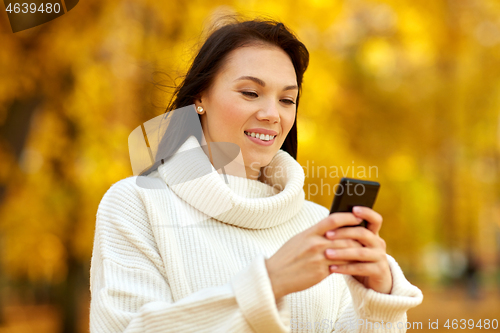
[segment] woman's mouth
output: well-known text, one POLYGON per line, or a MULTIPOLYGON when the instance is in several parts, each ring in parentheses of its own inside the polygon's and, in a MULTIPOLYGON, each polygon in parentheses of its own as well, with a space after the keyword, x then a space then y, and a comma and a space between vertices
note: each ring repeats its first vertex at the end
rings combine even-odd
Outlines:
POLYGON ((258 144, 268 146, 275 142, 274 141, 276 136, 265 134, 256 133, 252 132, 248 132, 244 131, 245 135, 253 142, 258 144))

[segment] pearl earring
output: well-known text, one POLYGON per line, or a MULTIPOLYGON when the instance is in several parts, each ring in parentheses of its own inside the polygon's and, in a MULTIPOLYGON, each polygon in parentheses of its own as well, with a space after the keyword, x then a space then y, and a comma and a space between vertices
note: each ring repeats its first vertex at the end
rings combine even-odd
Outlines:
POLYGON ((204 110, 202 106, 198 106, 197 109, 197 113, 202 114, 204 113, 204 110))

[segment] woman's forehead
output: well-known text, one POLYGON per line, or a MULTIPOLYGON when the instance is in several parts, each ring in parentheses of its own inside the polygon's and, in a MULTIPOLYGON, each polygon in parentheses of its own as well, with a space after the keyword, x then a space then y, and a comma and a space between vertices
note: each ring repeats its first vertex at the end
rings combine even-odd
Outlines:
POLYGON ((289 85, 296 84, 296 74, 291 60, 287 53, 280 48, 275 46, 268 45, 248 46, 238 48, 230 52, 225 60, 220 72, 221 78, 235 80, 243 76, 250 76, 257 77, 265 82, 274 83, 279 83, 285 85, 289 85))

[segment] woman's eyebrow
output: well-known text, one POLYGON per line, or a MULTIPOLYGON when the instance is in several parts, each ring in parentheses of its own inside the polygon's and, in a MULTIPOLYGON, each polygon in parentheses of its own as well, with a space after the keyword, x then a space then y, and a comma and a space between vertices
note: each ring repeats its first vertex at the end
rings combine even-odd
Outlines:
MULTIPOLYGON (((233 81, 244 80, 250 80, 262 86, 263 88, 266 85, 264 81, 258 78, 251 76, 242 76, 235 80, 233 81)), ((298 89, 298 86, 296 85, 290 85, 285 87, 284 87, 283 91, 290 90, 298 89)))

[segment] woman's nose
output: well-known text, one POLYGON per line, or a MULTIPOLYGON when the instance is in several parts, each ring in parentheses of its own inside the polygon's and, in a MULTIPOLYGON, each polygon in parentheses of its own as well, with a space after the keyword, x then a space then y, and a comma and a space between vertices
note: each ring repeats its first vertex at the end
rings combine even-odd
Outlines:
POLYGON ((272 123, 278 122, 280 118, 280 116, 277 103, 273 101, 271 101, 267 103, 266 104, 258 114, 259 121, 260 120, 268 120, 272 123))

